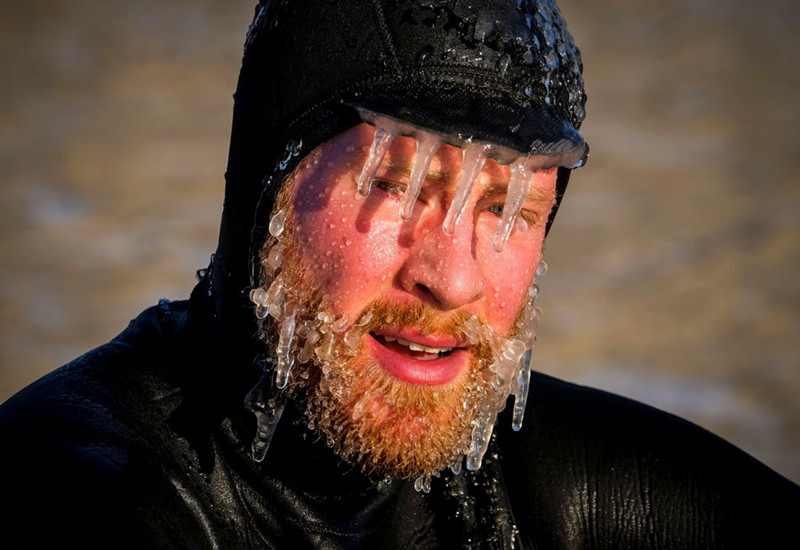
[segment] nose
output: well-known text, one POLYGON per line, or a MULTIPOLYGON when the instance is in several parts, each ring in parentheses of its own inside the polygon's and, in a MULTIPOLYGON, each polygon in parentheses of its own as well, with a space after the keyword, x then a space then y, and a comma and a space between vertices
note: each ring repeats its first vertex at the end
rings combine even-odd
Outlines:
POLYGON ((417 229, 413 244, 399 274, 400 284, 405 291, 442 310, 455 310, 478 300, 484 295, 484 278, 475 251, 473 240, 473 224, 466 211, 458 224, 452 236, 445 235, 440 221, 417 229))

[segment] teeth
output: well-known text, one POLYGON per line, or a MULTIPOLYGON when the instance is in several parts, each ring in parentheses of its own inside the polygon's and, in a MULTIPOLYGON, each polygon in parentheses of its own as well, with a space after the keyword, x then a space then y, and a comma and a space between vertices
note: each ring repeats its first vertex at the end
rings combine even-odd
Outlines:
MULTIPOLYGON (((437 348, 429 347, 402 339, 403 338, 396 338, 397 343, 408 347, 413 351, 419 351, 433 354, 437 354, 449 352, 453 348, 437 348)), ((390 341, 389 338, 384 337, 388 341, 390 341)), ((393 337, 391 341, 395 340, 393 337)))

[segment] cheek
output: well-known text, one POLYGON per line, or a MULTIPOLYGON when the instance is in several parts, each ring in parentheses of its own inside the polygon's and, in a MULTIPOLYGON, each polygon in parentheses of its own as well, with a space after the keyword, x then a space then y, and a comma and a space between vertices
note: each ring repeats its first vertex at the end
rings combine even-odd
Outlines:
POLYGON ((536 267, 541 257, 541 240, 527 245, 515 245, 511 243, 499 254, 490 248, 484 251, 481 258, 484 265, 486 305, 486 319, 500 334, 506 334, 513 324, 526 301, 529 289, 534 280, 536 267))
POLYGON ((362 200, 351 195, 340 200, 331 200, 324 210, 307 213, 298 220, 298 229, 305 266, 310 271, 309 276, 315 279, 329 301, 329 306, 337 314, 360 309, 385 286, 390 284, 400 264, 403 251, 398 244, 398 228, 396 223, 373 223, 366 231, 357 229, 357 217, 362 200))

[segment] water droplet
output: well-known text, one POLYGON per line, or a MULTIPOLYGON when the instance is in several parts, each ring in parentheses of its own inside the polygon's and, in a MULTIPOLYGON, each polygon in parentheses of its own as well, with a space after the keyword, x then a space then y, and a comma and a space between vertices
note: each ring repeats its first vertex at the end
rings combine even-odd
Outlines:
POLYGON ((548 70, 553 70, 557 68, 559 64, 558 59, 555 53, 552 49, 549 49, 544 52, 543 58, 545 66, 548 70))
POLYGON ((432 56, 434 52, 434 48, 430 45, 426 45, 419 53, 417 57, 417 63, 421 65, 428 61, 431 56, 432 56))
POLYGON ((531 47, 528 47, 523 55, 522 59, 524 64, 528 65, 532 65, 534 61, 534 57, 533 53, 530 48, 531 47))
POLYGON ((498 61, 498 69, 501 75, 505 74, 512 61, 510 54, 503 54, 498 61))

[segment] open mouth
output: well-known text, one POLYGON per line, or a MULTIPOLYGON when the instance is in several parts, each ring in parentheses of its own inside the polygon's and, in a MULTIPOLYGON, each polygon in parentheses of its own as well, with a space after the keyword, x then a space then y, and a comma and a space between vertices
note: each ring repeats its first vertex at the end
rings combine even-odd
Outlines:
POLYGON ((431 385, 444 384, 453 380, 466 368, 469 358, 469 350, 454 338, 404 334, 405 338, 397 334, 386 334, 373 331, 369 333, 370 337, 367 342, 367 348, 382 367, 393 376, 409 383, 431 385))
POLYGON ((428 346, 401 338, 371 332, 370 335, 384 346, 397 352, 405 354, 414 359, 425 361, 430 361, 442 358, 451 354, 455 348, 451 347, 432 347, 428 346))

